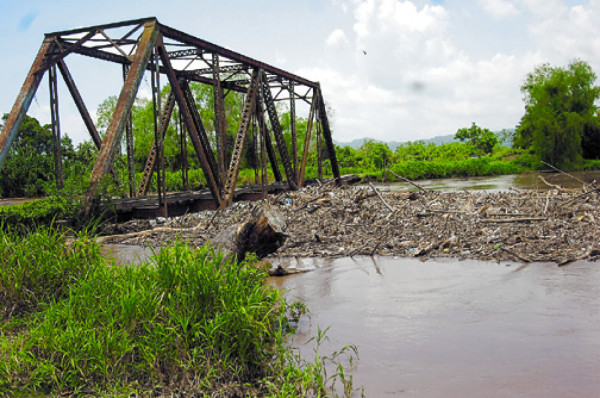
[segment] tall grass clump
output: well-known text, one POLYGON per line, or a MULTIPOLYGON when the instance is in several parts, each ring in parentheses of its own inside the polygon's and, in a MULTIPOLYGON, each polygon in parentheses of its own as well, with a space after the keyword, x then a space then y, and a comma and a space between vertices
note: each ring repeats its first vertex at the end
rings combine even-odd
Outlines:
MULTIPOLYGON (((316 395, 326 394, 328 382, 336 379, 339 372, 324 378, 322 361, 318 357, 314 363, 303 363, 285 344, 285 334, 290 331, 289 310, 298 306, 287 306, 279 291, 265 284, 267 273, 248 263, 239 264, 208 247, 192 249, 182 242, 164 249, 149 262, 136 267, 117 267, 95 255, 98 247, 94 242, 81 243, 92 254, 86 258, 76 257, 83 249, 55 242, 57 254, 68 249, 75 254, 64 261, 54 264, 49 255, 31 255, 40 269, 42 261, 61 271, 53 271, 52 275, 63 275, 64 284, 55 289, 39 281, 27 286, 40 286, 44 303, 27 321, 25 331, 5 322, 0 331, 0 394, 33 395, 107 394, 111 395, 144 394, 192 394, 220 396, 280 396, 282 390, 294 395, 309 393, 316 395), (79 267, 84 267, 87 272, 70 272, 79 267)), ((30 244, 23 244, 22 252, 39 251, 30 244)), ((26 254, 19 254, 13 263, 29 261, 26 254)), ((7 280, 5 286, 21 285, 7 280)), ((351 385, 341 374, 344 386, 351 385)))
POLYGON ((68 238, 66 234, 55 229, 42 227, 26 235, 14 232, 10 227, 5 227, 0 235, 0 304, 0 318, 26 313, 36 310, 40 304, 46 304, 66 298, 69 293, 70 286, 75 283, 90 271, 101 260, 97 245, 92 243, 86 232, 80 233, 74 237, 68 238))

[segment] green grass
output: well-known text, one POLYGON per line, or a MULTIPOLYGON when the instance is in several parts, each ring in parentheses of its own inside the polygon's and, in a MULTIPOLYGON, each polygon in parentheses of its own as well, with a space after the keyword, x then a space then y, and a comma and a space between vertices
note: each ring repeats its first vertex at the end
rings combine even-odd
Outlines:
POLYGON ((99 255, 99 246, 87 235, 81 233, 74 241, 58 231, 40 229, 25 237, 7 232, 2 237, 0 248, 5 253, 0 260, 0 315, 0 395, 39 395, 102 394, 126 396, 131 393, 170 392, 244 396, 271 396, 326 395, 336 380, 341 382, 344 390, 352 391, 352 380, 345 375, 338 359, 353 354, 353 347, 346 347, 334 356, 334 373, 327 375, 327 359, 316 354, 312 362, 305 362, 285 344, 285 336, 293 330, 289 321, 303 313, 303 305, 288 305, 278 290, 265 284, 267 274, 250 263, 239 264, 208 247, 193 249, 180 242, 164 249, 149 262, 136 267, 117 267, 99 255))

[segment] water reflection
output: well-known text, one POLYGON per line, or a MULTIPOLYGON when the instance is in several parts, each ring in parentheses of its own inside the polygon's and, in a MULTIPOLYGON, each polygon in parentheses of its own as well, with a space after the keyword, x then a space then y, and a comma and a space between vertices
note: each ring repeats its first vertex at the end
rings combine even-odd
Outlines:
MULTIPOLYGON (((535 263, 523 268, 516 264, 451 260, 422 262, 412 259, 356 257, 331 260, 312 259, 301 260, 304 265, 314 267, 314 271, 272 281, 289 296, 302 300, 311 309, 311 317, 300 322, 298 333, 290 343, 301 348, 308 337, 316 335, 317 324, 323 328, 331 325, 329 340, 323 348, 325 353, 351 343, 359 347, 360 361, 354 376, 356 383, 365 386, 367 395, 375 397, 396 395, 421 397, 474 396, 500 397, 511 396, 543 397, 600 396, 600 283, 600 266, 580 261, 562 269, 553 264, 535 263)), ((310 348, 302 348, 307 356, 311 357, 310 348)))

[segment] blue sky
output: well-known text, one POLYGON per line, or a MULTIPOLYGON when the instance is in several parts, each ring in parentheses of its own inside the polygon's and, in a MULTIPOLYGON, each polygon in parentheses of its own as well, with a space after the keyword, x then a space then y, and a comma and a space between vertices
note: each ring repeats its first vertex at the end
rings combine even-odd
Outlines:
MULTIPOLYGON (((162 23, 320 82, 327 101, 334 111, 332 116, 335 140, 346 141, 367 136, 384 140, 406 141, 453 133, 473 122, 493 130, 515 127, 523 113, 523 102, 519 88, 526 74, 542 63, 565 65, 577 57, 588 62, 597 73, 600 68, 600 1, 548 0, 456 0, 438 1, 416 0, 257 0, 247 1, 215 0, 185 1, 76 1, 72 0, 22 1, 0 0, 0 42, 2 91, 0 95, 0 113, 9 111, 46 32, 155 15, 162 23)), ((119 90, 119 68, 68 58, 67 62, 92 113, 103 99, 119 90)), ((86 138, 83 127, 64 87, 60 91, 62 128, 77 142, 86 138)), ((47 81, 42 83, 29 114, 49 122, 47 81)), ((142 83, 141 96, 146 91, 142 83)))

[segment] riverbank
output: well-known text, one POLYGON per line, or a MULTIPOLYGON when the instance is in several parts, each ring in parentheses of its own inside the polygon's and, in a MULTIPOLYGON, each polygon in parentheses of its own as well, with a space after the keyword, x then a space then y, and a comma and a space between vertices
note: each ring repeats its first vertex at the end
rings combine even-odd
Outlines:
MULTIPOLYGON (((559 187, 548 191, 528 190, 514 190, 507 192, 382 192, 371 186, 341 187, 324 186, 303 188, 299 191, 268 197, 265 201, 284 215, 287 240, 274 256, 309 256, 334 257, 362 255, 406 256, 423 258, 448 257, 487 260, 529 262, 537 261, 554 262, 563 265, 579 259, 595 259, 600 253, 597 247, 597 222, 600 218, 600 196, 594 188, 567 190, 559 187)), ((129 233, 125 236, 111 236, 107 242, 159 247, 178 238, 197 246, 204 244, 232 225, 243 222, 260 203, 239 202, 222 211, 210 211, 167 219, 147 220, 133 220, 126 223, 107 227, 104 234, 129 233)))
MULTIPOLYGON (((279 291, 266 284, 267 273, 250 263, 235 263, 207 247, 193 249, 181 242, 162 250, 149 261, 134 267, 118 267, 101 255, 98 244, 88 235, 80 234, 74 239, 59 231, 39 228, 25 236, 6 231, 0 236, 0 350, 0 396, 152 396, 156 397, 191 396, 324 396, 336 381, 352 392, 352 380, 344 378, 343 369, 325 375, 324 361, 316 352, 314 362, 303 360, 284 342, 306 310, 304 305, 284 300, 279 291)), ((352 346, 346 346, 327 360, 336 366, 356 356, 352 346)))

